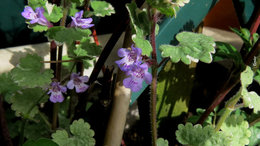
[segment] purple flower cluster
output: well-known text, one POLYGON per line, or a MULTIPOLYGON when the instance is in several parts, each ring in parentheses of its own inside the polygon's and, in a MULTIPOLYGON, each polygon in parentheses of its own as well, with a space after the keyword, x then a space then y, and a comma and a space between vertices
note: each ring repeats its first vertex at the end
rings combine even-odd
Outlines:
POLYGON ((130 50, 126 48, 120 48, 118 51, 118 55, 119 57, 123 57, 122 59, 115 62, 119 67, 121 70, 125 72, 128 77, 127 78, 123 80, 123 85, 126 87, 131 89, 131 91, 136 92, 138 92, 142 87, 142 83, 144 80, 147 84, 151 84, 152 79, 152 75, 148 72, 148 65, 147 63, 142 61, 142 55, 141 57, 142 51, 140 48, 136 48, 132 45, 130 50))
POLYGON ((29 20, 31 20, 30 23, 31 24, 33 24, 38 23, 38 24, 46 26, 51 27, 54 25, 48 21, 44 15, 44 8, 40 7, 36 8, 35 11, 30 7, 28 6, 29 7, 25 7, 24 11, 21 13, 23 17, 29 20))
POLYGON ((61 85, 60 84, 59 82, 55 82, 55 81, 51 83, 51 88, 49 90, 48 94, 52 94, 50 96, 50 101, 54 103, 59 102, 63 102, 64 98, 62 94, 62 93, 66 93, 67 89, 73 89, 74 87, 76 88, 76 92, 79 93, 85 92, 88 88, 89 86, 84 83, 88 81, 88 77, 86 76, 79 76, 79 74, 73 73, 72 72, 70 79, 70 80, 67 84, 67 88, 61 85))
MULTIPOLYGON (((31 7, 27 6, 22 13, 21 13, 23 17, 29 20, 30 20, 30 24, 34 24, 37 23, 44 26, 48 26, 49 28, 53 26, 53 24, 48 21, 44 15, 44 11, 45 11, 43 7, 37 7, 34 12, 34 10, 31 7)), ((91 18, 82 18, 83 16, 83 10, 81 11, 76 13, 74 17, 71 17, 72 21, 70 25, 70 27, 78 27, 83 29, 87 29, 94 26, 95 25, 90 23, 94 20, 91 18)))

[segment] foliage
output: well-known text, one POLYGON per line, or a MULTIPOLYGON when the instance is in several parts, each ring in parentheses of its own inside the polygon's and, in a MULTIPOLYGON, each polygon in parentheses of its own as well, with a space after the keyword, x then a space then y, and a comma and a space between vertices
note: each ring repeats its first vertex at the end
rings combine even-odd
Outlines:
POLYGON ((250 141, 248 145, 251 146, 255 146, 260 144, 260 138, 259 140, 260 132, 260 122, 256 123, 255 125, 250 127, 249 129, 251 133, 251 137, 249 138, 249 142, 250 141))
POLYGON ((254 73, 249 66, 247 66, 245 72, 244 70, 241 74, 242 94, 241 92, 244 103, 246 107, 250 107, 249 108, 254 110, 254 113, 258 113, 256 112, 260 111, 260 98, 258 94, 256 92, 252 91, 248 92, 247 87, 252 83, 253 79, 254 73))
POLYGON ((16 92, 14 96, 11 97, 11 99, 12 107, 11 105, 12 110, 16 111, 16 116, 22 116, 26 118, 33 118, 39 111, 37 106, 36 106, 37 104, 46 102, 48 98, 48 97, 45 90, 44 92, 41 88, 38 87, 34 87, 36 88, 29 88, 23 89, 18 92, 16 92))
POLYGON ((102 17, 106 16, 110 16, 110 15, 115 13, 115 11, 112 5, 107 2, 103 1, 91 1, 91 3, 90 4, 93 10, 93 14, 96 16, 100 16, 102 17))
POLYGON ((129 15, 131 19, 131 23, 134 31, 132 37, 132 39, 136 45, 136 47, 141 48, 142 50, 142 54, 145 55, 150 56, 150 54, 152 51, 152 47, 148 40, 145 39, 145 36, 149 34, 151 29, 151 22, 150 22, 148 17, 147 10, 140 10, 134 2, 131 3, 126 5, 129 15))
POLYGON ((0 75, 0 93, 4 98, 6 102, 10 103, 10 98, 16 91, 20 89, 20 87, 12 80, 11 75, 10 73, 4 73, 0 75))
POLYGON ((57 144, 51 140, 49 139, 43 138, 41 138, 37 140, 36 141, 32 140, 25 141, 27 142, 22 145, 24 146, 58 146, 58 144, 57 144))
POLYGON ((214 128, 210 125, 203 127, 202 126, 198 124, 193 126, 191 123, 187 123, 184 125, 182 124, 178 125, 178 130, 176 131, 176 135, 177 139, 181 144, 185 145, 198 146, 217 145, 219 146, 222 145, 228 146, 230 142, 228 138, 224 136, 221 132, 215 132, 214 128))
POLYGON ((167 140, 166 140, 162 138, 158 138, 157 141, 157 146, 168 146, 169 145, 167 140))
POLYGON ((243 119, 243 117, 234 115, 231 115, 231 116, 227 118, 225 122, 222 124, 221 129, 226 137, 228 137, 231 141, 230 145, 243 146, 249 144, 249 138, 251 135, 251 133, 249 129, 248 130, 249 126, 248 122, 243 119))
POLYGON ((184 63, 186 64, 190 64, 192 60, 193 61, 196 62, 199 60, 206 63, 210 63, 212 61, 212 57, 211 53, 215 53, 215 48, 214 50, 215 43, 211 37, 206 36, 202 34, 198 34, 190 32, 182 32, 176 35, 176 39, 180 42, 178 46, 168 45, 162 45, 158 48, 163 52, 161 53, 163 57, 170 57, 171 61, 175 63, 179 62, 180 60, 184 63))
POLYGON ((52 135, 53 141, 57 143, 60 146, 67 146, 65 145, 75 146, 79 145, 94 146, 95 144, 95 139, 93 138, 94 134, 94 131, 90 129, 90 125, 82 119, 78 119, 80 120, 75 120, 70 127, 70 131, 73 136, 69 137, 68 133, 64 130, 58 130, 54 133, 52 135))

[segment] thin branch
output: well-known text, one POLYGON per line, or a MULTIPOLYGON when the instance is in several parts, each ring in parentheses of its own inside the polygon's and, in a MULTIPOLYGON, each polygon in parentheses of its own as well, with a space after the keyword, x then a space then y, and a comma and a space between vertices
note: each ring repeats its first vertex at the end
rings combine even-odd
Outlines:
POLYGON ((3 137, 4 143, 4 145, 9 146, 13 146, 11 138, 9 132, 7 125, 7 122, 5 116, 5 111, 3 107, 3 98, 1 94, 0 97, 0 122, 1 132, 3 137))

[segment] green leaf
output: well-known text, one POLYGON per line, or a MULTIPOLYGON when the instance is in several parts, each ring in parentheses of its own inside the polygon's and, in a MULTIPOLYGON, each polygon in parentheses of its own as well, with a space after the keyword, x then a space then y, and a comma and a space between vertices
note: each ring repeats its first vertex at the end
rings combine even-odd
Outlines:
POLYGON ((167 16, 172 16, 170 17, 175 16, 176 18, 176 15, 179 9, 187 3, 189 3, 190 0, 176 0, 172 1, 172 0, 167 1, 163 0, 147 0, 148 4, 153 7, 159 10, 161 13, 166 15, 167 16))
POLYGON ((20 63, 13 69, 11 70, 11 74, 14 81, 20 86, 31 88, 36 87, 43 87, 51 83, 51 78, 53 78, 53 71, 49 69, 43 69, 43 63, 39 62, 44 60, 39 56, 35 54, 27 54, 26 57, 20 59, 20 63))
POLYGON ((133 35, 132 34, 132 39, 134 42, 136 46, 137 47, 141 49, 142 49, 142 55, 145 55, 150 56, 150 55, 152 51, 152 47, 149 41, 144 39, 143 36, 133 35))
POLYGON ((240 36, 242 40, 247 44, 245 45, 248 45, 252 47, 252 44, 250 42, 250 31, 248 29, 244 28, 240 28, 240 30, 236 28, 229 28, 234 32, 239 36, 240 36))
MULTIPOLYGON (((51 133, 50 128, 52 127, 47 126, 45 122, 43 120, 39 115, 39 114, 34 117, 34 121, 30 121, 26 124, 24 132, 24 137, 31 140, 36 140, 43 137, 49 137, 49 136, 51 133)), ((47 116, 42 113, 43 115, 41 116, 44 116, 47 120, 47 116)))
POLYGON ((101 48, 102 48, 101 46, 97 46, 96 43, 92 43, 90 37, 86 38, 88 37, 84 37, 80 42, 80 44, 75 47, 78 49, 74 50, 74 52, 76 55, 77 56, 99 56, 101 52, 101 48))
POLYGON ((12 104, 11 109, 15 111, 16 112, 16 116, 20 116, 23 115, 23 117, 33 118, 38 112, 39 111, 38 108, 37 104, 46 102, 47 101, 49 97, 47 96, 46 91, 44 91, 40 88, 36 87, 38 88, 30 88, 24 89, 18 92, 12 97, 11 98, 11 102, 12 104))
POLYGON ((187 123, 186 125, 180 124, 178 125, 178 129, 176 132, 176 137, 178 141, 179 142, 184 145, 199 146, 207 146, 211 144, 218 145, 218 146, 222 145, 229 146, 229 141, 224 135, 223 137, 223 133, 219 132, 215 132, 214 128, 213 127, 209 125, 205 127, 200 126, 202 125, 198 125, 198 124, 193 126, 191 123, 187 123))
POLYGON ((250 142, 249 142, 248 146, 253 146, 260 145, 260 137, 259 139, 260 135, 260 122, 258 122, 258 123, 251 127, 249 129, 251 133, 251 137, 249 139, 250 142))
POLYGON ((251 135, 251 133, 249 129, 249 125, 247 121, 244 120, 242 116, 231 115, 231 116, 227 118, 225 122, 222 124, 221 129, 226 136, 227 138, 228 136, 231 141, 230 145, 235 146, 243 146, 249 144, 249 138, 251 135))
POLYGON ((75 16, 76 13, 80 11, 75 7, 77 7, 75 3, 72 3, 68 13, 69 16, 75 16))
POLYGON ((169 145, 167 140, 166 140, 162 138, 158 138, 156 142, 157 146, 168 146, 169 145))
POLYGON ((254 109, 254 113, 258 113, 256 112, 260 111, 260 97, 256 92, 252 91, 248 92, 247 87, 249 85, 253 82, 253 79, 254 73, 249 66, 247 66, 245 72, 244 70, 241 74, 242 93, 241 93, 245 106, 251 108, 249 109, 254 109))
POLYGON ((165 57, 170 57, 172 61, 172 62, 176 63, 180 60, 186 64, 190 64, 192 60, 193 61, 196 62, 199 60, 206 63, 210 63, 212 61, 212 57, 211 53, 215 53, 215 49, 214 48, 215 44, 213 40, 213 38, 200 34, 189 32, 182 32, 177 34, 176 39, 180 42, 178 46, 166 45, 162 45, 158 48, 162 51, 162 56, 165 57))
POLYGON ((151 26, 151 21, 150 23, 149 18, 146 10, 140 10, 137 6, 135 2, 131 2, 133 3, 126 4, 127 10, 128 10, 131 21, 132 27, 133 25, 134 32, 137 36, 141 36, 143 37, 150 34, 151 26))
POLYGON ((73 3, 77 5, 78 6, 82 6, 84 4, 84 0, 70 0, 72 3, 73 5, 73 3))
POLYGON ((61 146, 65 146, 69 145, 72 146, 81 145, 94 146, 95 144, 95 139, 93 138, 94 134, 94 131, 90 129, 90 125, 82 119, 78 119, 80 120, 75 120, 70 127, 70 130, 73 135, 74 136, 69 137, 68 133, 64 130, 57 130, 56 133, 52 134, 53 141, 55 142, 61 146))
POLYGON ((112 5, 109 3, 105 1, 91 1, 90 4, 93 9, 94 12, 92 13, 96 16, 104 17, 105 16, 109 16, 115 13, 115 11, 112 5))
POLYGON ((59 42, 66 42, 67 44, 71 44, 73 41, 80 40, 84 37, 88 37, 91 33, 92 32, 88 29, 71 28, 66 28, 61 26, 57 26, 49 29, 48 30, 46 34, 46 35, 49 39, 53 39, 59 42))
POLYGON ((6 102, 10 103, 10 99, 13 94, 18 90, 21 88, 12 80, 10 73, 4 73, 0 75, 0 93, 4 98, 6 102))
POLYGON ((259 38, 259 34, 257 33, 255 33, 251 36, 253 37, 252 44, 253 45, 256 43, 259 38))
MULTIPOLYGON (((196 111, 197 115, 193 115, 187 119, 187 122, 191 122, 192 124, 196 124, 199 119, 201 116, 205 111, 205 109, 197 108, 196 111)), ((204 120, 203 126, 212 125, 212 119, 214 115, 214 114, 212 111, 210 114, 205 121, 204 120)))
POLYGON ((50 139, 42 138, 40 139, 36 140, 38 141, 31 140, 27 140, 23 145, 24 146, 58 146, 58 144, 57 144, 51 140, 50 139))
POLYGON ((61 7, 59 7, 56 5, 54 5, 51 13, 49 14, 51 15, 47 14, 45 15, 46 19, 50 21, 50 22, 54 22, 55 23, 59 21, 63 16, 63 12, 61 7))
POLYGON ((33 29, 34 32, 43 32, 48 30, 48 28, 49 27, 38 24, 30 24, 29 23, 28 28, 33 29))
POLYGON ((238 67, 242 65, 244 65, 243 60, 240 54, 235 47, 230 44, 229 44, 222 42, 216 42, 217 50, 216 48, 216 53, 214 55, 214 61, 220 61, 226 59, 232 59, 232 60, 235 64, 238 67))
POLYGON ((258 69, 255 74, 254 79, 254 80, 258 82, 259 85, 260 83, 260 69, 258 69))
POLYGON ((28 0, 28 4, 31 8, 35 10, 37 7, 47 7, 45 6, 47 1, 48 0, 28 0))

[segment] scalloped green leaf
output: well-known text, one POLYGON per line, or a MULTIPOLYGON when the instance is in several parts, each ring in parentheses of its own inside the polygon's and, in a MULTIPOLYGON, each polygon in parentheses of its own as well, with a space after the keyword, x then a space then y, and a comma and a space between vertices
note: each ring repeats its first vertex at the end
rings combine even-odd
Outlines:
POLYGON ((150 55, 152 51, 152 47, 149 41, 147 40, 145 40, 143 36, 132 35, 132 39, 134 42, 136 46, 137 47, 141 49, 142 51, 142 55, 145 55, 150 56, 150 55))
POLYGON ((10 103, 10 99, 13 94, 18 90, 21 88, 12 80, 10 73, 4 73, 0 75, 0 93, 4 98, 6 102, 10 103))
POLYGON ((248 92, 247 87, 249 85, 253 82, 253 79, 254 73, 248 65, 245 70, 241 73, 241 77, 242 91, 241 93, 245 106, 251 109, 253 109, 254 113, 258 113, 256 112, 260 111, 260 97, 256 92, 252 91, 248 92))
POLYGON ((28 28, 33 30, 35 32, 43 32, 48 30, 48 28, 49 27, 38 24, 30 24, 29 23, 28 28))
POLYGON ((25 146, 58 146, 58 144, 57 144, 51 140, 46 138, 41 138, 35 141, 33 140, 28 140, 22 145, 25 146))
POLYGON ((169 145, 168 141, 162 138, 158 138, 156 142, 157 146, 168 146, 169 145))
POLYGON ((80 11, 78 10, 77 7, 75 3, 72 3, 68 13, 69 16, 75 16, 76 13, 80 11))
POLYGON ((102 17, 109 16, 115 13, 114 7, 109 3, 105 1, 91 1, 90 4, 93 10, 93 14, 96 16, 102 17))
POLYGON ((72 145, 70 146, 77 145, 81 145, 94 146, 95 144, 95 139, 93 138, 94 134, 94 132, 91 128, 90 130, 90 125, 82 119, 81 119, 73 121, 70 127, 70 130, 73 136, 69 137, 68 133, 64 130, 58 130, 53 134, 52 135, 53 141, 57 143, 59 146, 63 146, 72 145))
POLYGON ((255 125, 250 127, 249 129, 251 132, 251 137, 249 139, 250 142, 249 142, 248 146, 255 146, 260 145, 260 122, 256 123, 255 125))
POLYGON ((231 141, 230 145, 239 146, 243 146, 249 144, 249 138, 251 135, 251 133, 249 129, 249 125, 247 121, 244 120, 242 116, 232 115, 231 116, 227 118, 225 122, 222 124, 221 129, 226 136, 227 138, 228 136, 231 141))
POLYGON ((190 32, 181 32, 176 35, 176 39, 180 42, 178 46, 166 45, 162 45, 158 48, 163 52, 161 53, 163 57, 170 57, 172 61, 172 62, 176 63, 180 60, 186 64, 190 64, 192 60, 193 61, 196 62, 199 60, 206 63, 210 63, 212 60, 212 53, 215 53, 215 43, 211 37, 205 36, 206 35, 190 32))
POLYGON ((28 5, 34 9, 34 10, 38 7, 46 7, 46 4, 47 0, 28 0, 28 5))
POLYGON ((11 100, 12 106, 11 104, 11 109, 15 111, 16 116, 20 116, 23 115, 23 117, 33 118, 38 112, 39 111, 38 108, 37 104, 46 102, 47 101, 49 97, 47 96, 46 91, 44 91, 40 88, 36 87, 38 88, 27 88, 22 90, 18 92, 13 96, 12 95, 11 100))
POLYGON ((84 37, 88 37, 91 33, 92 32, 88 29, 71 28, 67 28, 60 26, 56 26, 49 29, 48 30, 46 34, 46 35, 49 39, 53 39, 59 42, 66 42, 67 44, 71 44, 73 41, 80 40, 84 37))
POLYGON ((244 65, 243 60, 240 54, 235 47, 230 44, 222 42, 216 42, 216 46, 217 46, 216 52, 213 56, 213 60, 216 61, 220 61, 226 59, 232 59, 232 60, 235 64, 238 67, 242 65, 244 65))
POLYGON ((58 5, 53 5, 53 8, 50 14, 47 14, 45 15, 46 19, 50 21, 50 22, 54 22, 55 23, 59 21, 63 16, 63 13, 62 8, 57 6, 58 5))
POLYGON ((20 86, 31 88, 36 87, 43 87, 51 83, 51 79, 53 78, 53 71, 50 69, 44 69, 44 67, 43 63, 40 62, 44 60, 41 57, 36 54, 27 54, 25 57, 20 59, 20 63, 14 68, 11 71, 12 79, 20 86))
POLYGON ((179 142, 184 145, 199 146, 207 146, 210 144, 212 144, 220 146, 220 145, 229 146, 229 141, 224 135, 223 137, 223 133, 219 132, 215 132, 214 128, 213 127, 209 125, 205 127, 202 127, 202 126, 198 124, 193 126, 191 123, 186 123, 186 125, 180 124, 178 125, 178 129, 176 132, 176 137, 178 141, 179 142))
POLYGON ((241 79, 241 83, 243 88, 245 88, 253 82, 253 79, 254 73, 250 67, 248 65, 245 70, 242 72, 240 77, 241 79))
POLYGON ((99 56, 102 50, 101 49, 102 47, 101 46, 97 46, 96 43, 92 43, 89 36, 88 38, 86 37, 84 37, 80 42, 80 44, 75 47, 78 49, 74 50, 74 52, 76 55, 77 56, 99 56))

